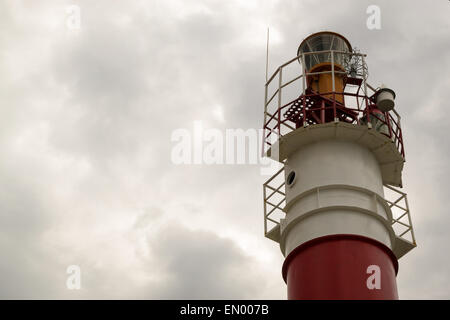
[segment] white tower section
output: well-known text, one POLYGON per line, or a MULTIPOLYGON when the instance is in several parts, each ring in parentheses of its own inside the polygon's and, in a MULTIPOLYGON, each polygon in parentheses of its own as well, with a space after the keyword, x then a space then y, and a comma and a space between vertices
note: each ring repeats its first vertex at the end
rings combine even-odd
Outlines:
POLYGON ((392 225, 392 214, 383 192, 383 167, 389 166, 390 170, 384 167, 385 179, 392 182, 397 178, 396 185, 400 185, 400 175, 404 160, 400 157, 394 158, 398 154, 389 138, 364 126, 355 126, 347 123, 333 122, 298 129, 287 135, 283 141, 296 141, 290 146, 280 146, 280 160, 285 160, 286 204, 284 209, 286 216, 280 223, 280 247, 285 256, 300 245, 310 240, 323 236, 337 234, 355 234, 375 239, 395 251, 399 257, 405 253, 402 241, 395 248, 397 240, 392 225))

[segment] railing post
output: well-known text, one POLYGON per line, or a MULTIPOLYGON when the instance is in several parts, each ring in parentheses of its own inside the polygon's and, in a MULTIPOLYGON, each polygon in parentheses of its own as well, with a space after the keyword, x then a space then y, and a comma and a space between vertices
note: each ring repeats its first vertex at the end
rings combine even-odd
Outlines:
POLYGON ((322 124, 325 123, 325 102, 323 99, 321 102, 321 122, 322 124))
POLYGON ((335 80, 335 75, 334 58, 334 54, 333 50, 330 50, 331 56, 331 64, 332 82, 332 86, 333 104, 333 113, 334 121, 336 122, 338 121, 337 117, 336 106, 336 99, 335 80))
POLYGON ((267 223, 266 214, 267 210, 266 197, 266 186, 264 183, 263 188, 263 196, 264 210, 263 215, 264 213, 264 237, 267 233, 267 223))
POLYGON ((404 159, 405 156, 403 143, 403 139, 401 125, 401 118, 399 114, 394 110, 394 112, 397 117, 397 125, 398 135, 399 145, 401 148, 401 150, 400 151, 404 159))
POLYGON ((265 88, 264 107, 264 111, 263 130, 262 147, 261 149, 262 155, 260 156, 264 157, 265 152, 266 138, 265 131, 266 133, 267 112, 267 105, 268 91, 267 74, 267 70, 266 72, 266 79, 265 88))
POLYGON ((332 90, 334 94, 335 92, 335 75, 334 58, 334 51, 332 50, 330 50, 331 56, 331 60, 332 82, 332 90))
POLYGON ((413 244, 416 245, 416 241, 414 231, 412 224, 409 208, 409 206, 406 194, 405 194, 404 198, 406 207, 408 214, 408 221, 410 228, 411 235, 413 244))
POLYGON ((389 134, 390 139, 392 140, 392 128, 390 122, 390 116, 389 112, 385 112, 384 115, 388 126, 389 134))
POLYGON ((403 139, 401 127, 399 133, 400 141, 401 149, 401 153, 403 157, 404 158, 405 158, 405 154, 404 150, 403 139))
POLYGON ((281 136, 281 116, 282 92, 282 67, 280 67, 279 70, 279 81, 278 86, 279 84, 278 91, 278 125, 277 123, 278 129, 278 135, 281 136))
MULTIPOLYGON (((372 126, 370 120, 370 114, 368 98, 367 93, 366 73, 366 72, 365 68, 363 68, 363 80, 364 88, 363 86, 364 93, 364 97, 366 108, 367 126, 368 124, 369 129, 373 127, 372 126)), ((361 55, 361 59, 363 67, 365 64, 365 62, 364 55, 361 55)))
MULTIPOLYGON (((363 70, 363 74, 364 90, 364 94, 366 98, 367 96, 367 90, 366 75, 366 71, 364 67, 362 68, 363 70)), ((365 62, 364 55, 361 55, 362 62, 362 66, 366 65, 365 64, 365 62)))
POLYGON ((306 82, 306 68, 305 59, 305 55, 302 51, 302 64, 303 82, 303 127, 306 127, 307 123, 306 122, 306 82))

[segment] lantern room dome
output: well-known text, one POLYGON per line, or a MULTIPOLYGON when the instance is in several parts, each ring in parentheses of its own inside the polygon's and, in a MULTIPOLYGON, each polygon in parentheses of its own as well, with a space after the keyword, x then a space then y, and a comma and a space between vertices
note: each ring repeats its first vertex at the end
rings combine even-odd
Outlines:
MULTIPOLYGON (((308 54, 310 52, 316 52, 333 50, 337 51, 350 52, 352 51, 352 47, 349 41, 343 36, 337 33, 328 31, 322 31, 311 35, 304 39, 299 46, 297 53, 298 56, 305 52, 305 60, 306 68, 309 70, 314 66, 322 63, 331 62, 331 56, 329 52, 324 53, 320 53, 308 54)), ((342 55, 336 55, 335 63, 340 64, 343 62, 339 60, 342 55)))

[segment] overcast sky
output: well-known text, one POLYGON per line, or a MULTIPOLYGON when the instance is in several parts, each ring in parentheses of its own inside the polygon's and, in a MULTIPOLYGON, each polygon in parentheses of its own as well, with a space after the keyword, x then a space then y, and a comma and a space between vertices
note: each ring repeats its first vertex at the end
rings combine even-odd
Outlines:
POLYGON ((397 111, 401 114, 407 161, 403 173, 404 189, 408 194, 418 247, 401 259, 398 280, 400 299, 450 299, 450 244, 448 199, 450 187, 450 154, 448 108, 450 97, 450 2, 446 0, 426 1, 218 1, 74 1, 0 1, 0 298, 66 299, 93 298, 184 298, 285 299, 286 288, 281 276, 282 255, 277 244, 263 237, 262 184, 268 177, 260 175, 260 165, 176 165, 171 161, 172 133, 179 128, 193 129, 194 121, 201 119, 203 126, 223 130, 235 128, 257 129, 262 126, 264 89, 266 32, 270 26, 270 71, 294 56, 301 40, 314 31, 332 30, 344 35, 367 56, 371 84, 377 86, 383 82, 395 90, 397 111), (70 265, 81 266, 82 290, 68 290, 66 268, 70 265), (368 5, 378 5, 381 10, 381 30, 369 30, 366 25, 368 5), (80 29, 68 29, 66 7, 76 4, 81 10, 80 29))

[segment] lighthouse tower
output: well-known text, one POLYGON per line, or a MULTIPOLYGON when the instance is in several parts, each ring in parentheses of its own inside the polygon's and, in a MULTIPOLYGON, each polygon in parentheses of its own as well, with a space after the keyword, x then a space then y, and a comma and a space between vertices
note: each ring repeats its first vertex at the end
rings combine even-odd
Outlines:
POLYGON ((346 38, 334 32, 319 32, 309 36, 301 42, 296 57, 281 65, 267 81, 265 87, 264 133, 263 150, 265 155, 280 163, 280 169, 264 185, 264 224, 266 237, 279 243, 281 251, 285 258, 281 273, 287 285, 287 299, 398 299, 396 280, 399 259, 416 246, 406 194, 397 188, 402 188, 402 171, 405 160, 400 116, 395 107, 395 92, 381 84, 375 88, 367 83, 368 69, 365 61, 366 55, 354 49, 346 38))

